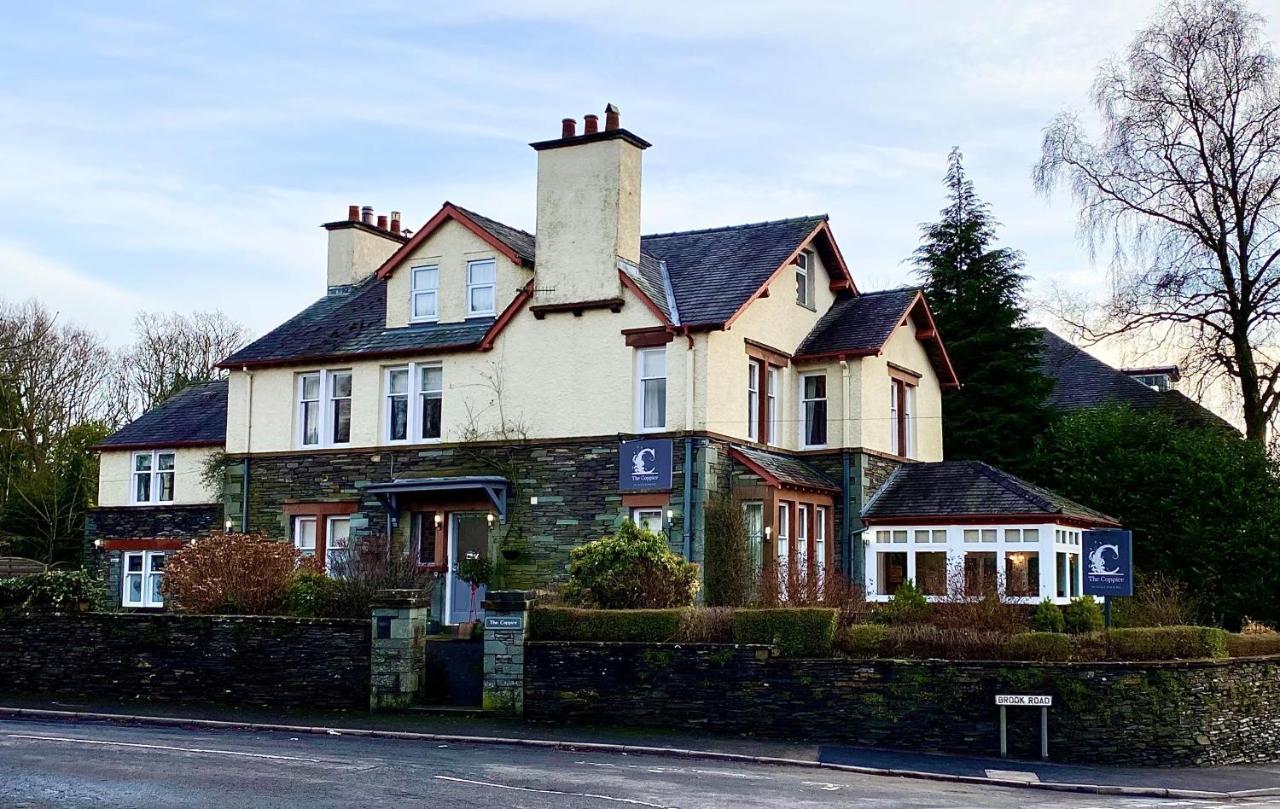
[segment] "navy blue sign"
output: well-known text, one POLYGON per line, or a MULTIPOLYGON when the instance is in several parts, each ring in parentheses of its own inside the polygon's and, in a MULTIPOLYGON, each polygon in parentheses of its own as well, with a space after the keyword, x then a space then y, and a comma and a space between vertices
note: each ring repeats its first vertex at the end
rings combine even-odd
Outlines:
POLYGON ((672 488, 672 439, 641 439, 623 442, 620 446, 619 455, 619 487, 621 491, 643 491, 668 490, 672 488))
POLYGON ((1133 569, 1132 536, 1130 531, 1114 529, 1083 531, 1084 573, 1083 592, 1088 595, 1109 596, 1133 596, 1133 569))

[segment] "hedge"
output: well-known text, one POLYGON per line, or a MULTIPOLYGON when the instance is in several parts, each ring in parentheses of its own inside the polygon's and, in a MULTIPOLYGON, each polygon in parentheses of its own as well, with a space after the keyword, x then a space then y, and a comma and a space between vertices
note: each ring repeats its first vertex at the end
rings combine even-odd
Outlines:
POLYGON ((1006 659, 1021 661, 1066 661, 1072 658, 1072 640, 1063 633, 1034 631, 1017 634, 1011 637, 1005 645, 1006 659))
POLYGON ((833 650, 838 611, 831 608, 771 608, 767 609, 743 609, 735 612, 733 623, 734 642, 745 644, 775 645, 782 657, 830 657, 833 650))
POLYGON ((1227 640, 1228 653, 1232 657, 1246 657, 1280 655, 1280 633, 1257 633, 1253 634, 1230 634, 1227 640))
POLYGON ((680 629, 684 609, 603 610, 562 607, 537 607, 529 615, 529 634, 531 640, 664 643, 675 640, 680 629))
POLYGON ((1158 627, 1112 629, 1108 635, 1110 654, 1113 659, 1141 661, 1186 659, 1218 659, 1228 657, 1228 632, 1217 628, 1192 626, 1168 626, 1158 627))
POLYGON ((886 628, 878 624, 855 624, 848 627, 840 641, 841 650, 851 657, 860 658, 876 658, 881 656, 881 649, 886 633, 886 628))

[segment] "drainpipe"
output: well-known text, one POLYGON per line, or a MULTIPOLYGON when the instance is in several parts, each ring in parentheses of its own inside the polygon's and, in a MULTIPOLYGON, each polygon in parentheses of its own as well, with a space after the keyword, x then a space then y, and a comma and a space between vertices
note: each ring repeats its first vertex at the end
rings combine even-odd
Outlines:
POLYGON ((241 533, 248 533, 248 503, 250 472, 250 457, 252 430, 252 415, 254 374, 247 367, 242 367, 242 372, 247 375, 246 435, 245 455, 242 460, 242 500, 241 533))
POLYGON ((844 575, 852 581, 854 565, 853 556, 853 547, 851 531, 850 494, 851 477, 850 458, 846 447, 841 454, 842 478, 842 496, 841 541, 844 554, 844 575))
POLYGON ((693 492, 692 482, 694 462, 694 448, 695 440, 691 437, 685 437, 684 445, 683 505, 684 509, 683 528, 683 554, 686 561, 691 561, 692 542, 693 492))

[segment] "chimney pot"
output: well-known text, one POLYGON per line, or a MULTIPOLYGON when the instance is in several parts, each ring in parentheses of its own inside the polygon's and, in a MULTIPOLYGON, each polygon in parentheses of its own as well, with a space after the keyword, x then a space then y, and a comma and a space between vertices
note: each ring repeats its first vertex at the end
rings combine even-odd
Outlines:
POLYGON ((390 229, 393 234, 399 235, 401 230, 401 213, 397 211, 392 211, 391 214, 390 225, 390 229))
POLYGON ((361 213, 361 220, 364 224, 373 225, 374 219, 373 206, 362 206, 361 213))
POLYGON ((348 221, 358 221, 360 218, 360 209, 358 205, 349 205, 348 210, 348 221))
POLYGON ((597 115, 593 114, 588 114, 584 116, 584 134, 595 134, 598 130, 598 123, 599 119, 597 115))
POLYGON ((562 119, 562 138, 567 138, 574 137, 576 125, 575 119, 569 118, 562 119))
POLYGON ((606 120, 605 127, 606 130, 615 130, 620 128, 619 113, 619 109, 611 103, 606 106, 605 113, 606 120))
POLYGON ((377 218, 377 222, 376 227, 380 230, 388 230, 388 219, 387 215, 379 215, 377 218))

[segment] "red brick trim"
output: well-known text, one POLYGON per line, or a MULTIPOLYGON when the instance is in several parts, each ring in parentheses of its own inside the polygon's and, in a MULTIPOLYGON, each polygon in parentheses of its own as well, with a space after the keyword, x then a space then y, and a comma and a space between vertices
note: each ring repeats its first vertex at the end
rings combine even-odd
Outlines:
POLYGON ((746 354, 776 366, 783 367, 790 365, 792 354, 749 338, 744 338, 744 345, 746 354))
POLYGON ((305 502, 287 503, 282 505, 282 512, 288 516, 327 516, 351 514, 358 511, 359 505, 357 501, 324 501, 322 502, 305 502))
POLYGON ((102 546, 104 551, 143 551, 176 550, 182 548, 187 541, 179 538, 130 538, 126 539, 118 539, 104 540, 102 546))
POLYGON ((625 329, 621 332, 625 338, 626 346, 644 348, 661 346, 670 343, 674 340, 674 332, 666 327, 658 327, 635 329, 625 329))
POLYGON ((637 508, 665 508, 669 505, 671 496, 670 492, 652 492, 648 493, 623 494, 622 504, 626 509, 637 508))

